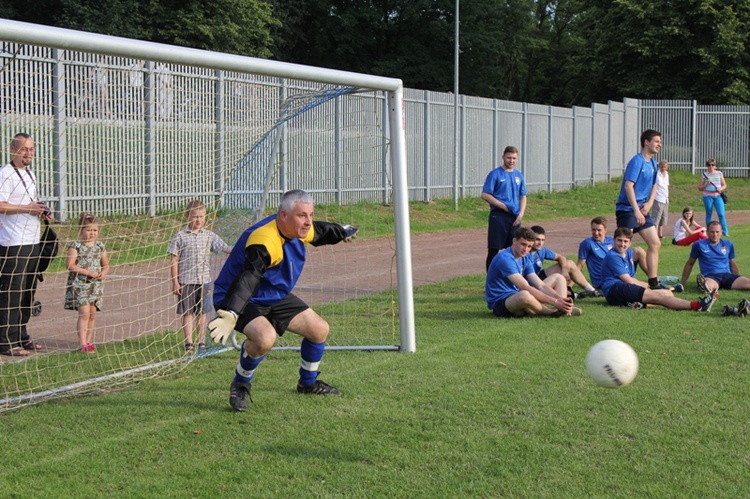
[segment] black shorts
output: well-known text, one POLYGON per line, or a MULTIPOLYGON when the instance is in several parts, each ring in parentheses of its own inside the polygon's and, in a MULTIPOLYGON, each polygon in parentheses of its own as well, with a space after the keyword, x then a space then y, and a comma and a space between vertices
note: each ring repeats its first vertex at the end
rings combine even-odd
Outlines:
POLYGON ((639 285, 630 283, 620 282, 613 285, 606 296, 606 300, 609 305, 620 306, 625 306, 629 303, 638 302, 642 302, 644 293, 646 289, 639 285))
POLYGON ((492 310, 494 315, 501 318, 513 318, 518 317, 509 312, 506 306, 507 297, 506 299, 502 299, 497 302, 496 303, 492 310))
POLYGON ((490 211, 488 225, 488 248, 493 249, 503 249, 511 246, 513 241, 513 237, 518 227, 512 226, 517 217, 505 211, 494 209, 490 211))
POLYGON ((736 274, 728 273, 721 274, 705 275, 705 277, 710 278, 716 281, 719 285, 719 289, 727 289, 731 290, 734 283, 741 276, 736 274))
POLYGON ((638 226, 634 212, 630 211, 616 211, 616 223, 618 228, 623 227, 631 229, 634 234, 639 232, 641 230, 649 228, 654 226, 654 223, 650 213, 645 214, 645 223, 638 226))
POLYGON ((291 293, 275 305, 269 306, 259 304, 251 303, 246 306, 243 314, 239 316, 235 326, 235 330, 242 333, 247 325, 253 320, 258 317, 263 316, 270 322, 279 336, 283 335, 292 319, 300 313, 308 309, 310 307, 294 294, 291 293))

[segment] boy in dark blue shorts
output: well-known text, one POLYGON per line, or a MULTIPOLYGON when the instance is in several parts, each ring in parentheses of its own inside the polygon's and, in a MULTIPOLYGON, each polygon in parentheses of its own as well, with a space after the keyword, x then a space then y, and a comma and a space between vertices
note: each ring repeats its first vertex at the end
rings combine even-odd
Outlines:
POLYGON ((709 312, 717 296, 716 289, 705 297, 697 301, 688 301, 674 296, 669 289, 650 289, 647 283, 634 279, 635 271, 634 253, 630 246, 632 242, 632 233, 629 229, 622 227, 616 230, 614 234, 614 246, 605 257, 602 273, 602 290, 609 305, 624 306, 637 309, 643 308, 648 304, 660 305, 673 310, 688 310, 709 312))

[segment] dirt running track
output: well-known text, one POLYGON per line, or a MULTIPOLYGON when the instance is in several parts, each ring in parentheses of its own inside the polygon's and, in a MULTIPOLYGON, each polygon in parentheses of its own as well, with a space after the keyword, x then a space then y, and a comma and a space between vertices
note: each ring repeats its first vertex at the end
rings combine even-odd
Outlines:
MULTIPOLYGON (((145 332, 180 328, 180 321, 175 312, 175 298, 171 292, 167 258, 157 263, 114 267, 106 281, 103 312, 97 314, 95 341, 119 341, 145 332)), ((311 249, 306 268, 295 292, 310 304, 347 298, 388 289, 396 284, 396 267, 392 240, 375 239, 311 249), (335 287, 330 286, 332 274, 347 277, 335 279, 335 287)), ((415 286, 483 272, 486 253, 486 228, 412 236, 412 255, 413 281, 415 286)), ((36 295, 43 304, 43 315, 31 319, 28 330, 33 339, 44 345, 45 351, 77 348, 76 327, 77 312, 63 310, 63 297, 67 273, 47 274, 36 295)), ((576 254, 579 242, 589 235, 589 217, 544 222, 550 248, 570 256, 576 254)), ((729 225, 750 222, 750 211, 728 212, 729 225)), ((680 214, 670 213, 671 224, 666 232, 671 238, 673 222, 680 214)), ((8 361, 9 357, 1 357, 0 361, 8 361)))

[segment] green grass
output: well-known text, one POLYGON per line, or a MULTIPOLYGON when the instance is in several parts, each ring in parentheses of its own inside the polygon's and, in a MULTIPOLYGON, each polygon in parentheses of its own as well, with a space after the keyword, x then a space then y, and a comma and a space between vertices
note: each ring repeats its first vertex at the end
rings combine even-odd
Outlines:
MULTIPOLYGON (((379 352, 327 352, 320 377, 343 390, 344 397, 299 397, 294 391, 299 356, 293 352, 273 351, 259 369, 253 392, 254 403, 246 413, 233 413, 228 406, 228 388, 238 356, 230 353, 197 360, 179 373, 108 394, 45 403, 0 415, 0 496, 19 497, 542 497, 747 497, 750 493, 750 371, 746 355, 750 350, 749 319, 720 317, 720 303, 735 303, 744 293, 724 291, 711 314, 652 309, 636 311, 604 306, 602 299, 581 300, 584 317, 505 320, 494 318, 483 301, 483 276, 470 276, 414 289, 418 351, 414 354, 379 352), (588 347, 605 338, 618 338, 631 344, 639 354, 641 370, 633 385, 613 391, 596 386, 585 373, 584 360, 588 347)), ((562 195, 576 216, 612 213, 612 199, 585 201, 602 186, 562 195)), ((663 246, 659 273, 679 275, 689 249, 663 246)), ((731 227, 741 271, 750 269, 750 225, 731 227)), ((543 221, 561 201, 542 207, 553 195, 532 202, 529 217, 543 221)), ((457 224, 451 208, 436 203, 435 226, 457 224)), ((699 295, 693 278, 684 296, 693 300, 699 295)), ((427 204, 417 217, 428 226, 427 204)), ((743 207, 739 192, 733 210, 743 207)), ((485 215, 475 223, 485 226, 485 215)))

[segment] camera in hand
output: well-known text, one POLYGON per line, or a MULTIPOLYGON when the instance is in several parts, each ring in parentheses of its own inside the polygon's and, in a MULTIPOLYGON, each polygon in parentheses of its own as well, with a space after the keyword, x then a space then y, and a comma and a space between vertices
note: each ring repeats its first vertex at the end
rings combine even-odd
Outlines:
POLYGON ((41 202, 40 203, 43 207, 42 217, 50 217, 52 216, 52 212, 51 210, 45 203, 41 202))

